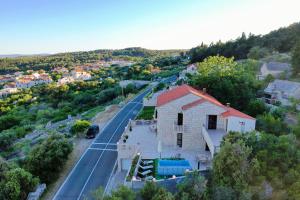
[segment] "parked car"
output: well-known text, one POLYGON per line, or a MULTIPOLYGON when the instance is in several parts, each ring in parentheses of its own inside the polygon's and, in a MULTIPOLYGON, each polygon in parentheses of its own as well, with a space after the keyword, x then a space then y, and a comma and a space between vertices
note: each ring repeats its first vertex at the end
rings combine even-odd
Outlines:
POLYGON ((99 126, 97 125, 93 125, 89 127, 86 133, 86 138, 90 139, 95 138, 95 137, 99 132, 99 126))

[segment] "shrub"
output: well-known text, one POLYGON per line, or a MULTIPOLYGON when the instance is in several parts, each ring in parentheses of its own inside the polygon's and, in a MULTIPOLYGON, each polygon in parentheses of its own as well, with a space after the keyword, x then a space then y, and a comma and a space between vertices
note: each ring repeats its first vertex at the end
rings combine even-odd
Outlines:
POLYGON ((16 200, 20 199, 22 200, 26 199, 29 192, 33 191, 39 182, 38 178, 32 176, 32 174, 21 168, 16 168, 10 170, 6 172, 3 179, 1 180, 0 185, 0 199, 12 200, 16 200))
POLYGON ((73 146, 63 135, 53 134, 46 140, 39 145, 32 149, 25 161, 25 168, 33 174, 40 177, 43 182, 50 183, 54 181, 57 177, 63 166, 67 160, 69 155, 72 151, 73 146))
POLYGON ((73 126, 71 128, 71 132, 72 134, 76 134, 78 136, 82 136, 86 130, 91 124, 89 121, 83 120, 77 120, 73 126))

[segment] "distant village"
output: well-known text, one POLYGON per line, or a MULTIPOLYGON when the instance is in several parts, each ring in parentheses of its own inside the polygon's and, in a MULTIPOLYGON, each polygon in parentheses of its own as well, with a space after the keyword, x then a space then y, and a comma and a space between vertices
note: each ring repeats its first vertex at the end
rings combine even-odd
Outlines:
POLYGON ((63 75, 57 81, 57 85, 62 85, 70 83, 77 81, 84 81, 92 79, 91 71, 96 71, 104 67, 109 67, 113 65, 117 65, 121 67, 128 66, 132 65, 133 63, 128 61, 120 60, 113 60, 111 61, 100 61, 96 63, 92 64, 88 64, 76 66, 72 69, 68 69, 64 67, 56 67, 51 69, 49 73, 48 73, 43 70, 34 71, 32 70, 28 70, 25 72, 16 72, 13 74, 0 75, 0 84, 4 86, 0 91, 0 98, 6 97, 8 95, 13 94, 18 92, 22 89, 30 88, 37 85, 44 84, 48 84, 54 82, 50 74, 54 73, 63 75))

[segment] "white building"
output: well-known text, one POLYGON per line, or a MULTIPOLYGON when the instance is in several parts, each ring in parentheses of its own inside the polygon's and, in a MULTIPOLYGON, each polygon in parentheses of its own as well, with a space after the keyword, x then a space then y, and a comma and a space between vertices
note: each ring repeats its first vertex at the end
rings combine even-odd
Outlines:
POLYGON ((75 81, 75 79, 73 77, 69 76, 68 77, 64 77, 58 80, 58 84, 62 84, 60 85, 71 83, 75 81))
POLYGON ((186 69, 181 72, 179 76, 179 79, 185 79, 187 74, 193 75, 198 73, 196 64, 191 64, 189 65, 188 65, 186 69))
POLYGON ((132 158, 139 152, 143 159, 153 159, 161 157, 169 158, 172 157, 179 157, 188 160, 193 168, 204 169, 211 166, 211 160, 215 154, 219 151, 221 141, 230 131, 234 131, 244 133, 255 130, 256 119, 229 106, 224 105, 204 91, 199 91, 187 85, 182 85, 166 91, 158 95, 156 105, 154 116, 154 120, 141 122, 137 121, 130 122, 129 128, 127 127, 121 139, 117 145, 118 154, 119 170, 129 169, 132 158), (206 162, 200 166, 199 162, 206 162))
POLYGON ((197 150, 195 149, 205 150, 209 150, 212 156, 218 151, 222 139, 229 131, 246 132, 254 131, 256 121, 255 119, 229 106, 225 106, 204 91, 201 92, 187 85, 182 85, 166 92, 160 95, 157 100, 156 114, 157 124, 157 134, 158 138, 164 145, 186 149, 197 150))
POLYGON ((91 74, 81 69, 77 69, 73 70, 71 74, 72 74, 72 77, 76 80, 90 80, 91 78, 91 74))
POLYGON ((0 92, 0 98, 3 98, 11 94, 17 93, 18 91, 18 89, 16 88, 3 88, 5 89, 1 89, 0 92))
POLYGON ((33 75, 27 75, 21 76, 16 79, 16 87, 19 88, 29 88, 36 85, 43 84, 48 84, 52 82, 52 81, 51 77, 47 74, 46 73, 42 74, 36 73, 31 74, 33 75))
POLYGON ((264 91, 264 99, 266 103, 271 104, 275 104, 278 102, 285 106, 291 105, 290 98, 300 99, 300 84, 299 82, 295 82, 284 80, 280 80, 276 79, 268 85, 266 89, 264 91))

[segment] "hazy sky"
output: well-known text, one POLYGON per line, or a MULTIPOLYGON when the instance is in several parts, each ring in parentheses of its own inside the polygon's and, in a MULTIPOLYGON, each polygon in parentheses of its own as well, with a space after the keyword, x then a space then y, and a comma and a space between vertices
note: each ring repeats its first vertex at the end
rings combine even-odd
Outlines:
POLYGON ((207 43, 219 40, 225 41, 240 36, 242 32, 258 34, 265 34, 272 30, 300 21, 300 0, 0 0, 0 54, 9 54, 20 53, 24 54, 39 53, 48 53, 109 48, 121 48, 137 46, 153 49, 163 49, 190 48, 198 45, 202 42, 207 43))

